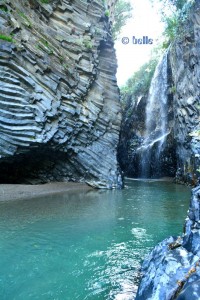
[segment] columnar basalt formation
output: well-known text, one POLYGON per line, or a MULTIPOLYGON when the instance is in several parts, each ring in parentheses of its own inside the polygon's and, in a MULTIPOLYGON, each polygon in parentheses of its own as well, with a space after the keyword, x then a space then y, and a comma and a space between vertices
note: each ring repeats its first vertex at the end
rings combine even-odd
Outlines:
POLYGON ((109 26, 109 21, 105 14, 105 9, 103 1, 71 0, 51 0, 47 1, 37 0, 22 0, 10 1, 0 1, 0 132, 0 167, 1 171, 0 182, 45 182, 55 180, 67 180, 87 182, 93 186, 106 188, 120 187, 122 183, 116 157, 116 151, 121 120, 121 114, 119 102, 119 93, 116 81, 116 58, 109 26))
POLYGON ((173 105, 174 117, 174 127, 176 146, 176 153, 178 166, 177 171, 177 180, 183 182, 188 182, 195 184, 200 173, 198 171, 200 163, 200 128, 199 124, 200 112, 200 91, 199 87, 200 85, 199 78, 200 70, 199 66, 200 62, 200 46, 199 42, 200 34, 200 6, 199 1, 196 1, 192 9, 188 15, 188 20, 184 27, 181 29, 179 37, 172 46, 170 52, 170 63, 172 71, 172 82, 171 84, 174 95, 173 105))

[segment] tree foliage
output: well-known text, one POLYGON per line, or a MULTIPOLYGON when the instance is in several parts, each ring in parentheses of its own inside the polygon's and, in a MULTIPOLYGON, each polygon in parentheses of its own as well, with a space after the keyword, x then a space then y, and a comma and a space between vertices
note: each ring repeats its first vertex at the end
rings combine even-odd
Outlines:
POLYGON ((115 6, 114 17, 114 21, 112 25, 112 30, 113 38, 116 39, 120 33, 123 26, 126 25, 127 20, 132 17, 132 12, 131 14, 132 9, 131 5, 129 1, 122 0, 118 0, 115 6))
POLYGON ((131 95, 132 101, 137 100, 138 97, 144 95, 148 92, 151 82, 156 66, 158 62, 158 58, 156 57, 152 57, 148 62, 141 66, 139 70, 138 71, 134 73, 132 77, 128 79, 127 83, 121 89, 121 98, 122 106, 125 107, 126 105, 127 96, 131 95))
POLYGON ((165 4, 163 5, 169 5, 167 6, 172 5, 177 9, 182 9, 184 5, 189 1, 186 0, 159 0, 165 4))
POLYGON ((188 17, 188 14, 191 8, 195 1, 196 0, 161 0, 159 1, 163 4, 162 7, 162 20, 165 24, 165 29, 164 33, 165 37, 165 41, 163 45, 166 48, 177 36, 181 36, 181 29, 183 26, 188 17))

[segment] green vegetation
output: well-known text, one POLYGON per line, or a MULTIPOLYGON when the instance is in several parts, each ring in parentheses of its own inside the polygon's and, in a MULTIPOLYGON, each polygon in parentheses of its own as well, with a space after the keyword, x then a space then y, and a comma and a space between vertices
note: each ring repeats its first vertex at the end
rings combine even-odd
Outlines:
POLYGON ((28 27, 32 28, 32 24, 28 17, 22 12, 18 10, 17 12, 19 15, 23 20, 23 24, 28 27))
POLYGON ((0 5, 0 10, 6 12, 8 12, 8 9, 6 5, 0 5))
POLYGON ((177 37, 181 37, 184 35, 183 26, 188 18, 188 16, 189 12, 195 1, 196 0, 161 0, 159 1, 163 3, 162 8, 162 20, 165 24, 165 28, 164 32, 165 40, 163 43, 163 48, 167 48, 171 42, 173 42, 177 37))
MULTIPOLYGON (((149 62, 145 63, 138 71, 134 73, 132 77, 127 81, 126 85, 121 88, 121 100, 123 107, 130 106, 130 101, 135 101, 139 97, 146 94, 148 92, 153 75, 159 58, 163 49, 167 48, 171 42, 173 42, 175 38, 181 38, 184 34, 183 29, 189 13, 195 1, 196 0, 159 0, 163 3, 162 8, 162 20, 165 24, 165 28, 164 35, 165 39, 162 45, 161 45, 156 49, 154 48, 152 57, 149 62), (126 102, 129 97, 129 103, 126 102)), ((176 93, 176 88, 177 87, 173 86, 169 89, 171 93, 176 93)))
POLYGON ((88 49, 88 50, 92 49, 93 45, 91 40, 89 38, 85 38, 82 42, 84 47, 88 49))
MULTIPOLYGON (((114 20, 112 26, 112 31, 113 39, 116 40, 121 31, 122 27, 126 24, 127 20, 132 17, 132 12, 131 14, 132 8, 131 4, 129 1, 125 0, 118 0, 115 5, 113 20, 114 20)), ((107 1, 105 0, 103 0, 103 3, 105 7, 105 16, 109 17, 110 15, 109 7, 107 5, 107 1)))
POLYGON ((3 40, 9 42, 13 42, 13 38, 11 36, 7 36, 2 34, 0 34, 0 40, 3 40))
POLYGON ((177 9, 182 9, 184 5, 189 1, 185 0, 164 0, 166 1, 160 0, 160 2, 164 2, 165 7, 166 5, 170 6, 168 5, 172 5, 177 9))
POLYGON ((116 40, 121 31, 122 27, 126 24, 127 20, 132 17, 132 12, 131 14, 132 8, 132 7, 129 1, 122 0, 118 0, 115 7, 114 16, 114 21, 112 25, 112 32, 114 40, 116 40))
POLYGON ((158 58, 152 58, 148 62, 141 66, 141 67, 138 71, 134 73, 132 77, 128 79, 126 85, 121 88, 121 100, 123 108, 128 105, 126 102, 128 97, 126 96, 131 96, 132 100, 131 101, 137 100, 138 97, 144 95, 148 92, 151 82, 156 66, 158 62, 158 58))
POLYGON ((90 37, 88 36, 89 37, 80 38, 75 40, 74 42, 77 46, 82 47, 83 47, 89 50, 93 48, 93 43, 90 37))
POLYGON ((175 85, 171 87, 169 91, 171 92, 169 93, 175 94, 176 92, 176 86, 175 85))
POLYGON ((50 2, 50 0, 40 0, 41 3, 45 4, 49 4, 50 2))
POLYGON ((105 11, 105 16, 109 17, 110 13, 108 9, 105 11))

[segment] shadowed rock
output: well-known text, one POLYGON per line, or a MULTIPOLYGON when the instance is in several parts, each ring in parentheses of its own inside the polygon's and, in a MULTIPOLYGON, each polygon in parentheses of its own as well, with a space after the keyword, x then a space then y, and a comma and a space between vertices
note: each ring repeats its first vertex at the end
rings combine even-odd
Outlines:
POLYGON ((178 300, 189 299, 191 300, 200 299, 200 290, 198 285, 200 280, 200 227, 199 223, 200 201, 200 188, 199 186, 193 190, 193 192, 185 226, 185 233, 183 237, 171 237, 158 244, 146 259, 142 266, 142 274, 143 274, 136 298, 136 300, 141 300, 145 299, 154 300, 159 300, 163 299, 168 300, 178 300))
POLYGON ((86 182, 95 187, 109 188, 120 187, 122 183, 116 157, 116 153, 121 119, 119 100, 119 93, 115 78, 116 68, 116 59, 107 19, 104 15, 105 9, 102 1, 86 1, 74 0, 50 1, 46 4, 39 0, 5 1, 3 10, 0 9, 0 17, 1 31, 4 36, 0 39, 0 154, 0 182, 28 182, 32 183, 54 181, 52 180, 86 182), (13 41, 5 41, 5 37, 12 37, 13 41))

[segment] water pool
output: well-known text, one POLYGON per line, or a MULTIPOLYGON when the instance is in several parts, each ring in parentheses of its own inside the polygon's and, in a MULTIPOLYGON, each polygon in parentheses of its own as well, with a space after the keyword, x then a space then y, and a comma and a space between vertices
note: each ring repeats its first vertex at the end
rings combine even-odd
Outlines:
POLYGON ((51 196, 33 199, 5 202, 0 202, 0 300, 46 300, 52 299, 73 300, 77 299, 84 300, 110 299, 121 300, 133 299, 138 283, 138 270, 142 259, 157 243, 170 235, 177 235, 182 233, 183 224, 189 204, 190 196, 190 188, 169 182, 153 181, 142 181, 126 180, 126 189, 118 191, 100 190, 83 191, 79 190, 56 196, 51 196))

